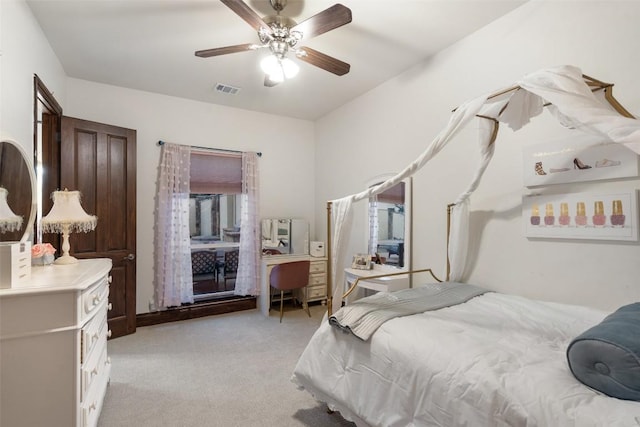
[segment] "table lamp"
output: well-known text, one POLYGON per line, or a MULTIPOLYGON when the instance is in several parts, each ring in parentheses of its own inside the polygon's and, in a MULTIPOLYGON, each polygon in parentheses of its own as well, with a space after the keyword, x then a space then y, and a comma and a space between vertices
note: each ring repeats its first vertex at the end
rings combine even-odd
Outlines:
POLYGON ((23 221, 22 217, 17 215, 12 211, 7 202, 8 192, 5 188, 0 187, 0 233, 16 231, 20 230, 23 221))
POLYGON ((74 264, 79 261, 69 254, 70 245, 69 242, 69 234, 72 232, 88 232, 94 230, 97 224, 97 217, 86 213, 82 207, 80 201, 80 191, 69 191, 66 189, 63 191, 56 191, 52 193, 53 205, 50 212, 41 220, 42 231, 48 233, 63 233, 63 242, 62 247, 63 255, 56 260, 55 264, 74 264))

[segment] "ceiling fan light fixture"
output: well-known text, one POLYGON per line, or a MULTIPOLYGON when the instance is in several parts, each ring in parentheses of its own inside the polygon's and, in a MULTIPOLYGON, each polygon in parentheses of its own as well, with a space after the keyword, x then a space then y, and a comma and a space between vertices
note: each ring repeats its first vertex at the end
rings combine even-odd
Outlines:
POLYGON ((274 55, 269 55, 262 60, 260 64, 262 71, 269 76, 269 79, 273 82, 282 82, 285 78, 288 79, 295 77, 299 71, 299 67, 295 62, 290 59, 286 58, 281 59, 274 55))
POLYGON ((294 77, 298 74, 299 70, 299 66, 292 60, 288 58, 282 58, 281 63, 282 69, 286 78, 289 79, 294 77))
POLYGON ((261 61, 260 66, 263 72, 270 75, 276 72, 281 68, 279 64, 278 58, 274 55, 268 55, 261 61))
POLYGON ((261 60, 261 67, 265 74, 265 86, 270 87, 275 86, 274 82, 282 82, 285 78, 289 79, 295 77, 299 70, 298 65, 287 58, 287 53, 292 51, 300 60, 339 76, 349 73, 350 68, 349 64, 315 50, 308 47, 298 47, 299 42, 315 37, 352 22, 352 14, 350 8, 338 3, 306 19, 299 24, 287 16, 280 13, 285 7, 288 0, 269 0, 271 6, 277 14, 262 18, 243 0, 221 0, 224 4, 245 21, 258 33, 259 45, 248 43, 243 44, 195 51, 195 55, 202 58, 206 58, 246 51, 267 48, 271 51, 271 56, 261 60))

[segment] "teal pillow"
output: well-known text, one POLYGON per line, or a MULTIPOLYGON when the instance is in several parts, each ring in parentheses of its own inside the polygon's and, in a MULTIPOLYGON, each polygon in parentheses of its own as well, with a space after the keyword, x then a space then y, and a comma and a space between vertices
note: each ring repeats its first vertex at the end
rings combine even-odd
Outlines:
POLYGON ((567 348, 567 359, 572 373, 579 381, 594 389, 612 397, 628 400, 640 401, 640 303, 634 303, 620 308, 605 318, 602 322, 586 331, 574 339, 567 348))

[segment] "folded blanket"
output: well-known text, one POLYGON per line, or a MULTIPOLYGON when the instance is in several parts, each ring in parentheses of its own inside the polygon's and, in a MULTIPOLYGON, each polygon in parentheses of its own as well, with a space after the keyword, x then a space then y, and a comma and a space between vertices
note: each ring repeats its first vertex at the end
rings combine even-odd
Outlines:
POLYGON ((405 316, 456 305, 467 301, 472 298, 489 291, 478 286, 453 282, 444 282, 416 287, 391 293, 381 292, 354 302, 342 308, 329 318, 330 324, 363 340, 368 340, 373 333, 385 322, 396 317, 405 316))

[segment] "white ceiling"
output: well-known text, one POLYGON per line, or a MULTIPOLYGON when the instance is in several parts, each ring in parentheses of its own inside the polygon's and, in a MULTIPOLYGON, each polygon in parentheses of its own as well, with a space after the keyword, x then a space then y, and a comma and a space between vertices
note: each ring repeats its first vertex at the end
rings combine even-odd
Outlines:
MULTIPOLYGON (((353 18, 351 23, 306 41, 305 45, 351 64, 351 72, 340 77, 301 61, 299 76, 274 87, 264 87, 264 75, 259 68, 259 60, 267 51, 250 51, 209 58, 195 57, 194 51, 246 43, 258 43, 257 33, 244 21, 218 0, 26 0, 69 77, 296 118, 314 120, 379 85, 524 3, 519 0, 341 0, 342 4, 351 9, 353 18), (214 90, 217 82, 241 88, 237 95, 222 94, 214 90)), ((300 22, 333 5, 337 1, 319 0, 289 0, 283 14, 300 22)), ((272 10, 267 0, 244 0, 260 16, 271 14, 272 10)))

